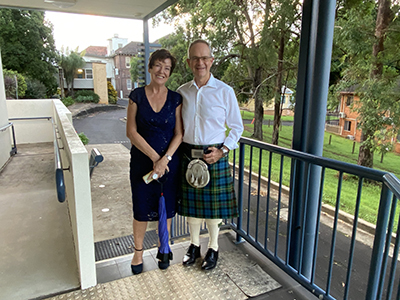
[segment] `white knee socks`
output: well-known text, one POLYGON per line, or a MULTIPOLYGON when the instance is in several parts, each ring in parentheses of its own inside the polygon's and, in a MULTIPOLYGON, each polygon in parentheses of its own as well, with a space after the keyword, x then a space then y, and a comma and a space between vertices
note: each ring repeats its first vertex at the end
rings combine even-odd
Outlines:
POLYGON ((212 248, 213 250, 218 251, 218 241, 219 229, 219 225, 222 221, 222 219, 205 219, 206 222, 209 234, 209 239, 208 248, 212 248))
MULTIPOLYGON (((222 219, 205 219, 207 226, 209 234, 209 241, 208 248, 212 248, 213 250, 218 251, 218 241, 219 229, 219 225, 222 221, 222 219)), ((203 221, 203 219, 190 217, 187 217, 187 221, 189 225, 190 235, 190 242, 196 246, 200 245, 199 239, 200 233, 200 228, 203 221)))
POLYGON ((203 219, 191 217, 187 217, 187 221, 189 226, 191 244, 195 244, 193 245, 198 246, 200 245, 199 239, 200 233, 200 229, 203 219))

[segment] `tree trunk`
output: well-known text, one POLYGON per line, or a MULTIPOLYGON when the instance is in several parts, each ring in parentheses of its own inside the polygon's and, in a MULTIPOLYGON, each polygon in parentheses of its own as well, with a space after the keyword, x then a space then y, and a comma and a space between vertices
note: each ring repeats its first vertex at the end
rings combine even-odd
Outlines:
POLYGON ((281 29, 280 46, 278 52, 278 64, 277 77, 276 82, 275 89, 274 122, 273 127, 272 144, 278 145, 279 137, 279 129, 281 122, 281 104, 282 86, 283 64, 284 48, 285 44, 284 33, 281 29))
POLYGON ((260 67, 255 70, 253 87, 257 91, 255 95, 255 106, 254 117, 255 117, 253 138, 263 141, 263 131, 262 129, 264 112, 263 105, 263 100, 259 92, 260 90, 261 89, 257 87, 261 84, 262 68, 260 67))
MULTIPOLYGON (((380 53, 384 51, 384 44, 386 31, 391 21, 392 17, 392 13, 390 8, 391 4, 391 0, 378 0, 378 12, 376 20, 375 35, 376 40, 373 46, 372 61, 371 65, 370 78, 373 79, 378 79, 382 76, 383 70, 383 65, 380 57, 380 53)), ((374 131, 367 128, 363 128, 361 140, 362 144, 360 147, 359 153, 358 160, 357 164, 363 166, 369 167, 373 167, 373 147, 372 143, 362 143, 367 140, 373 138, 374 131)))
POLYGON ((374 134, 366 130, 362 130, 361 141, 361 145, 359 149, 359 154, 357 164, 363 166, 371 168, 373 168, 373 153, 372 148, 370 143, 364 144, 362 143, 367 140, 368 136, 370 136, 374 134))

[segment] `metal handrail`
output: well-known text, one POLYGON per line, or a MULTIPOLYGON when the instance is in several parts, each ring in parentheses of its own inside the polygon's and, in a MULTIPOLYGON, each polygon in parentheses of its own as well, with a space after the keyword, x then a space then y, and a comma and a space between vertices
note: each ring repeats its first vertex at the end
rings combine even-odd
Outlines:
MULTIPOLYGON (((62 163, 60 153, 60 149, 57 142, 58 138, 57 139, 56 125, 52 117, 24 117, 22 118, 10 118, 9 120, 17 121, 26 120, 50 120, 52 123, 53 131, 53 135, 54 139, 53 139, 55 159, 55 176, 57 193, 57 197, 59 202, 64 202, 66 197, 65 189, 65 185, 63 173, 64 169, 63 170, 62 163)), ((15 141, 15 136, 14 139, 15 141)))
MULTIPOLYGON (((366 299, 380 299, 385 281, 388 256, 392 235, 393 220, 396 209, 396 204, 400 197, 400 180, 391 173, 347 163, 269 144, 247 138, 241 138, 239 152, 239 176, 238 183, 239 211, 240 215, 236 224, 232 223, 232 227, 237 233, 237 241, 244 239, 252 245, 315 295, 324 299, 336 299, 330 294, 333 259, 335 252, 335 247, 340 200, 341 184, 344 173, 358 176, 357 207, 359 204, 363 180, 369 180, 382 183, 379 208, 376 225, 374 243, 371 254, 371 261, 369 267, 368 281, 366 299), (296 191, 293 183, 299 178, 290 177, 291 187, 289 195, 288 211, 286 257, 280 258, 275 243, 275 250, 270 250, 267 246, 267 234, 264 240, 264 245, 258 241, 258 233, 254 237, 249 230, 250 214, 244 215, 243 210, 243 204, 250 206, 250 193, 252 173, 252 154, 255 148, 260 150, 259 164, 261 165, 261 151, 270 152, 270 161, 268 165, 270 169, 272 154, 281 156, 280 177, 280 187, 282 183, 282 161, 284 156, 292 161, 292 170, 302 163, 306 164, 305 181, 308 187, 312 180, 310 176, 310 168, 316 166, 321 168, 321 178, 317 183, 323 188, 325 170, 331 169, 338 172, 337 195, 330 253, 328 278, 326 280, 327 285, 325 289, 315 284, 316 252, 318 241, 318 225, 315 232, 316 237, 311 277, 303 276, 301 268, 302 258, 300 258, 300 267, 294 267, 289 262, 292 227, 291 222, 293 214, 293 196, 296 191), (244 202, 243 190, 245 146, 250 149, 249 165, 249 198, 248 203, 244 202), (248 223, 242 225, 243 220, 248 223)), ((397 234, 394 242, 395 246, 390 274, 388 278, 391 284, 385 299, 391 294, 394 286, 396 264, 400 246, 400 226, 398 226, 397 234)), ((350 256, 345 285, 345 300, 349 289, 349 282, 352 270, 352 258, 354 254, 355 232, 357 228, 358 208, 355 213, 353 227, 353 234, 350 238, 352 246, 349 253, 350 256)), ((300 235, 300 248, 302 248, 305 237, 304 233, 300 235)), ((280 197, 281 192, 279 189, 277 204, 278 210, 281 202, 280 197)), ((268 192, 269 194, 271 175, 269 170, 268 181, 268 192)), ((276 228, 279 228, 279 210, 277 213, 276 228)), ((297 230, 304 231, 305 226, 303 222, 297 230)), ((319 196, 319 206, 322 201, 322 189, 319 196)), ((258 217, 258 204, 257 204, 254 218, 258 217)), ((260 191, 260 181, 254 189, 260 191)), ((259 225, 258 219, 251 221, 259 225)), ((267 207, 266 219, 270 210, 267 207)), ((274 243, 278 242, 276 233, 274 243)), ((399 286, 396 294, 400 295, 399 286)), ((303 215, 304 220, 309 216, 303 215)), ((303 200, 307 203, 307 197, 303 200)), ((318 210, 321 215, 320 206, 318 210)), ((319 219, 315 222, 320 223, 319 219)))
POLYGON ((0 131, 3 132, 10 127, 11 127, 12 131, 13 143, 12 150, 11 148, 10 155, 12 156, 16 154, 17 153, 17 149, 15 135, 14 127, 12 122, 9 122, 8 124, 0 128, 0 131))
POLYGON ((11 122, 8 123, 8 124, 0 128, 0 131, 4 131, 8 128, 14 124, 11 122))

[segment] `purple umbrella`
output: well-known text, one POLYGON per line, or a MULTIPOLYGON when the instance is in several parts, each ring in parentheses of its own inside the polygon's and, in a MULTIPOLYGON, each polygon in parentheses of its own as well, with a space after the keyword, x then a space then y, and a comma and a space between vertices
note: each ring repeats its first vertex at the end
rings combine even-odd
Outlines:
POLYGON ((159 201, 159 217, 158 230, 160 245, 156 258, 160 260, 158 264, 160 269, 164 269, 168 268, 169 264, 169 260, 172 260, 173 256, 169 244, 169 235, 167 225, 167 215, 166 210, 165 199, 163 193, 163 185, 167 179, 167 172, 164 176, 157 180, 161 186, 161 195, 159 201))

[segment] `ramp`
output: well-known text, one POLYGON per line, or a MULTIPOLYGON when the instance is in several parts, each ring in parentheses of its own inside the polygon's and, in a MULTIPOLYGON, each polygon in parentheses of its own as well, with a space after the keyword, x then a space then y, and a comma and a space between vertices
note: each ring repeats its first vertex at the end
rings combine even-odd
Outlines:
POLYGON ((18 145, 18 152, 0 174, 0 238, 2 246, 0 248, 0 299, 30 299, 75 289, 79 287, 79 280, 67 203, 59 203, 56 196, 53 143, 42 143, 40 144, 18 145))

